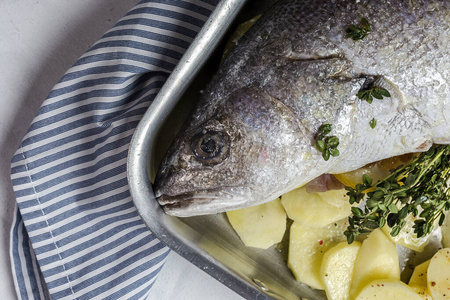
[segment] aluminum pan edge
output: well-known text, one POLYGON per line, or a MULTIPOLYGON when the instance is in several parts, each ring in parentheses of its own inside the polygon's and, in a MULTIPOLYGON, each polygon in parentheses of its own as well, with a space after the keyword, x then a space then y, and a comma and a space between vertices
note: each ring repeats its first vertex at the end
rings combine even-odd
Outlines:
POLYGON ((176 105, 178 101, 189 85, 218 44, 220 40, 240 10, 247 0, 222 0, 218 5, 163 86, 137 127, 132 139, 128 155, 127 172, 131 196, 141 218, 157 238, 170 248, 213 277, 246 299, 300 299, 300 295, 312 299, 325 299, 323 295, 314 291, 295 282, 292 275, 284 270, 276 271, 283 262, 274 267, 265 268, 263 261, 256 259, 252 261, 251 250, 244 249, 245 253, 228 249, 233 249, 233 242, 219 236, 214 232, 206 232, 209 240, 201 239, 205 232, 197 233, 196 228, 205 227, 201 219, 193 219, 192 224, 197 225, 192 227, 177 218, 166 215, 155 199, 150 179, 149 170, 151 157, 155 154, 155 140, 162 125, 176 105), (239 266, 242 265, 257 266, 258 270, 254 272, 239 266), (252 273, 260 274, 256 277, 252 276, 252 273), (219 248, 214 244, 221 244, 219 248), (264 272, 270 269, 271 272, 264 272))

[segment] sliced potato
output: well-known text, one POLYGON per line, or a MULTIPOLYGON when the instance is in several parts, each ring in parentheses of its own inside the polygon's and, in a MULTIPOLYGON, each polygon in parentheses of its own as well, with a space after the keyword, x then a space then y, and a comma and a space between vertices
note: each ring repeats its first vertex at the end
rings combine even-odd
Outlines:
POLYGON ((349 210, 351 209, 351 205, 349 203, 349 199, 347 195, 346 196, 347 190, 343 189, 339 189, 337 190, 331 190, 324 192, 317 192, 317 195, 325 202, 334 206, 348 208, 349 210))
POLYGON ((399 280, 380 279, 371 282, 363 288, 356 298, 356 300, 381 300, 396 299, 419 300, 423 300, 423 298, 416 293, 413 289, 404 283, 399 280))
POLYGON ((345 240, 343 233, 348 225, 346 220, 339 221, 321 228, 316 228, 304 225, 298 222, 294 222, 291 226, 290 235, 288 261, 288 265, 291 270, 298 281, 317 289, 325 289, 320 277, 320 268, 324 254, 328 249, 345 240))
POLYGON ((398 254, 395 244, 378 228, 371 232, 367 238, 363 242, 355 262, 352 282, 350 290, 350 295, 353 300, 358 293, 371 282, 378 279, 385 279, 400 280, 400 270, 398 254))
POLYGON ((281 241, 286 229, 286 213, 278 197, 276 200, 266 203, 242 209, 226 212, 228 219, 232 226, 246 246, 261 248, 265 249, 281 241))
POLYGON ((427 282, 428 288, 434 300, 439 300, 450 299, 450 248, 443 248, 436 253, 431 259, 427 272, 427 282))
POLYGON ((421 286, 413 284, 408 284, 421 298, 423 300, 433 300, 433 299, 427 287, 428 286, 421 286))
POLYGON ((430 263, 430 259, 420 264, 415 267, 410 279, 408 283, 408 285, 412 285, 421 286, 427 287, 427 271, 430 263))
POLYGON ((351 206, 348 201, 344 201, 340 198, 344 198, 345 190, 324 192, 320 193, 307 193, 306 187, 301 187, 292 191, 282 195, 281 200, 284 207, 289 218, 305 225, 316 227, 322 227, 346 217, 351 214, 351 206))
POLYGON ((345 300, 350 299, 349 297, 350 285, 353 272, 353 267, 358 253, 361 246, 360 242, 356 241, 349 245, 347 242, 342 242, 331 248, 324 254, 320 271, 320 276, 325 288, 328 300, 345 300))

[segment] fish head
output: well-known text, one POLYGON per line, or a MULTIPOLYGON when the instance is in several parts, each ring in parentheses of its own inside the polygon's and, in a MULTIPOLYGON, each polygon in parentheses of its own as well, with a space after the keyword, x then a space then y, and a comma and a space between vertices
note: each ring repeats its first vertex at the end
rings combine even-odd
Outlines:
POLYGON ((316 158, 305 159, 304 168, 293 165, 289 157, 308 152, 314 152, 310 137, 301 129, 289 110, 263 90, 253 86, 246 86, 235 91, 221 101, 216 101, 211 106, 199 105, 194 111, 187 126, 179 133, 163 160, 158 171, 154 186, 156 196, 166 213, 176 216, 190 216, 217 213, 253 205, 259 202, 266 202, 280 196, 278 186, 285 184, 289 179, 288 174, 294 175, 305 168, 312 168, 316 158))

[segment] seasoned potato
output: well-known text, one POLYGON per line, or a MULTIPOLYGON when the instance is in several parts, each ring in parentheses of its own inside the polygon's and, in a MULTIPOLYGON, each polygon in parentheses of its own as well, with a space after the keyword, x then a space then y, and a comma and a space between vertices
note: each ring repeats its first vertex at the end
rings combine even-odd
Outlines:
POLYGON ((430 263, 430 259, 420 264, 415 267, 410 279, 408 283, 408 285, 414 285, 427 287, 427 271, 430 263))
POLYGON ((334 190, 326 192, 316 193, 307 193, 306 187, 301 187, 292 191, 282 195, 281 200, 284 207, 289 218, 305 225, 316 227, 322 227, 346 217, 351 214, 351 206, 345 196, 346 192, 345 190, 334 190))
POLYGON ((337 190, 331 190, 324 192, 317 192, 317 195, 325 202, 334 206, 339 207, 343 207, 349 209, 349 211, 351 210, 351 206, 349 203, 349 199, 347 195, 346 196, 347 190, 343 189, 339 189, 337 190))
POLYGON ((371 282, 363 288, 356 298, 356 300, 386 300, 395 299, 420 300, 424 299, 416 293, 413 289, 404 283, 399 280, 380 279, 371 282))
POLYGON ((373 281, 379 279, 388 280, 386 279, 400 280, 400 268, 397 250, 395 244, 379 229, 374 229, 363 242, 355 262, 352 281, 350 291, 351 298, 355 298, 363 288, 373 281))
POLYGON ((427 272, 427 280, 428 288, 434 300, 439 300, 450 299, 450 248, 445 248, 440 250, 431 258, 429 266, 427 272))
POLYGON ((343 232, 348 225, 346 220, 341 220, 325 227, 317 228, 306 226, 298 222, 291 224, 288 260, 288 266, 291 269, 297 280, 310 286, 317 289, 325 289, 320 277, 320 268, 324 254, 328 249, 345 240, 343 232))
POLYGON ((265 249, 281 241, 286 229, 286 214, 279 198, 267 203, 246 208, 227 212, 228 219, 232 226, 246 246, 261 248, 265 249))
POLYGON ((413 284, 408 284, 408 286, 409 286, 420 296, 422 300, 433 300, 433 299, 427 287, 428 286, 421 286, 413 284))
POLYGON ((353 268, 358 252, 361 246, 360 242, 356 241, 349 245, 347 242, 342 242, 331 248, 324 254, 320 271, 320 277, 324 285, 328 300, 345 300, 349 299, 350 284, 351 282, 353 272, 353 268))

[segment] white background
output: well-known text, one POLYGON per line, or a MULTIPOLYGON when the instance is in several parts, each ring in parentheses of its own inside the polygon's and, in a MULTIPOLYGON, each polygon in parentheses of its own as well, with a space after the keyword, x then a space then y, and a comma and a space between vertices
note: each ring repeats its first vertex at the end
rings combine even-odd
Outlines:
MULTIPOLYGON (((12 219, 15 200, 10 180, 10 160, 19 145, 40 105, 54 85, 70 66, 100 37, 139 0, 13 0, 0 0, 0 204, 2 208, 0 214, 0 289, 2 293, 2 299, 15 299, 15 293, 10 269, 9 250, 9 231, 12 219)), ((149 299, 155 300, 174 299, 242 299, 242 298, 173 252, 172 251, 151 292, 149 299)))

